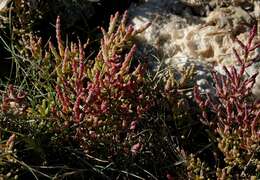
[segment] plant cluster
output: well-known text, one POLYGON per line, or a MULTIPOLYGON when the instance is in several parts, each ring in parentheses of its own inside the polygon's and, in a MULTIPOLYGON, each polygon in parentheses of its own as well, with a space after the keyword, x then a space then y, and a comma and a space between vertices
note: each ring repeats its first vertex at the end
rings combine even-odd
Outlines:
POLYGON ((247 44, 242 43, 240 40, 236 39, 241 47, 243 55, 240 55, 235 48, 234 52, 239 68, 233 65, 229 68, 224 66, 225 75, 219 75, 215 72, 212 73, 213 79, 215 83, 216 97, 211 97, 207 95, 206 99, 203 99, 200 94, 197 87, 194 88, 194 93, 195 99, 202 111, 202 121, 216 130, 214 131, 218 136, 217 140, 219 150, 224 154, 224 164, 219 167, 216 175, 220 179, 225 179, 234 177, 241 178, 253 178, 257 174, 259 174, 259 158, 260 118, 259 103, 253 95, 252 90, 258 73, 248 77, 246 69, 254 64, 258 57, 254 59, 249 59, 249 54, 257 48, 259 48, 260 44, 253 45, 253 40, 257 32, 256 26, 254 26, 250 33, 247 44), (208 114, 207 110, 211 111, 211 115, 208 114), (215 117, 211 116, 214 112, 215 117))
POLYGON ((82 45, 80 40, 76 43, 71 43, 70 46, 64 44, 61 34, 60 17, 57 18, 56 29, 57 48, 49 41, 49 50, 43 49, 41 39, 33 36, 23 42, 26 44, 22 59, 23 63, 19 70, 21 75, 16 78, 17 82, 23 82, 19 85, 27 94, 20 91, 12 85, 8 86, 7 91, 2 98, 2 109, 5 116, 8 116, 11 126, 2 121, 2 125, 12 129, 13 128, 22 132, 26 129, 29 137, 35 139, 32 144, 35 144, 37 138, 40 142, 47 137, 42 137, 41 131, 49 134, 53 134, 50 144, 59 141, 60 144, 71 141, 79 144, 81 149, 89 157, 95 157, 101 159, 106 162, 110 162, 113 158, 123 156, 129 157, 138 155, 142 148, 144 143, 141 136, 136 135, 142 130, 139 124, 144 118, 144 114, 153 106, 155 101, 152 87, 145 73, 146 67, 146 63, 136 59, 135 55, 136 47, 133 42, 135 36, 145 30, 149 24, 138 30, 126 25, 127 11, 120 22, 119 13, 111 16, 109 28, 107 32, 102 28, 103 37, 101 41, 100 51, 94 60, 87 59, 84 48, 88 45, 82 45), (21 120, 18 124, 12 119, 17 117, 21 120), (22 73, 26 77, 21 77, 22 73), (19 117, 24 117, 22 121, 19 117))
POLYGON ((120 23, 118 12, 115 16, 111 16, 110 25, 107 32, 102 28, 103 36, 101 40, 101 49, 94 61, 94 65, 86 65, 83 46, 79 40, 78 45, 72 44, 71 47, 64 47, 61 39, 59 17, 57 20, 57 29, 58 49, 57 53, 51 44, 51 51, 55 54, 56 62, 57 84, 55 88, 57 96, 58 105, 51 110, 56 113, 56 116, 63 119, 65 124, 69 127, 76 124, 77 137, 84 146, 89 146, 93 141, 96 145, 99 142, 105 143, 106 148, 113 150, 112 146, 123 143, 128 133, 134 131, 143 114, 153 105, 152 91, 146 83, 144 72, 145 65, 140 63, 135 66, 133 57, 137 47, 132 42, 134 36, 144 30, 147 26, 139 30, 134 30, 132 26, 126 26, 126 18, 127 14, 125 13, 120 23))

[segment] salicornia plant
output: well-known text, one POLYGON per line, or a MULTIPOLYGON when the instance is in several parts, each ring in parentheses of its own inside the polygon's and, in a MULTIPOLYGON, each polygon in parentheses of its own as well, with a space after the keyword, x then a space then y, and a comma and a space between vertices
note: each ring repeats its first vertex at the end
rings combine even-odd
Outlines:
POLYGON ((152 91, 148 89, 149 84, 145 77, 145 64, 138 62, 134 56, 137 47, 133 43, 133 39, 136 35, 144 30, 149 24, 138 30, 134 30, 133 25, 126 26, 127 13, 124 14, 120 22, 118 13, 111 17, 109 27, 107 32, 102 28, 103 37, 101 41, 100 51, 96 57, 92 66, 86 62, 91 61, 86 59, 83 47, 80 41, 76 44, 73 44, 69 47, 64 45, 61 39, 60 24, 60 19, 58 16, 56 27, 58 46, 58 51, 50 44, 51 51, 55 57, 56 61, 57 83, 56 87, 57 101, 59 102, 53 111, 58 117, 62 118, 65 124, 71 126, 77 126, 75 137, 81 139, 82 144, 86 146, 91 142, 99 141, 110 146, 123 142, 129 133, 134 131, 143 113, 147 111, 153 104, 152 91))
POLYGON ((234 51, 238 66, 232 65, 230 68, 223 66, 226 75, 220 75, 215 72, 212 72, 213 79, 215 83, 216 96, 211 98, 209 94, 205 99, 201 96, 197 86, 194 89, 194 93, 195 99, 202 111, 202 121, 214 128, 219 137, 218 138, 218 147, 223 154, 225 165, 217 170, 217 177, 222 179, 238 177, 243 178, 256 177, 256 174, 259 173, 259 167, 260 163, 258 158, 260 150, 259 148, 260 134, 260 114, 259 103, 252 93, 252 89, 255 83, 257 73, 249 77, 247 74, 247 68, 254 64, 258 57, 250 59, 249 53, 260 47, 260 44, 253 45, 253 41, 257 31, 256 26, 254 26, 249 35, 247 44, 242 43, 240 40, 236 39, 242 50, 242 56, 235 48, 234 51), (209 110, 210 114, 206 111, 209 110), (215 116, 212 115, 213 112, 215 116))

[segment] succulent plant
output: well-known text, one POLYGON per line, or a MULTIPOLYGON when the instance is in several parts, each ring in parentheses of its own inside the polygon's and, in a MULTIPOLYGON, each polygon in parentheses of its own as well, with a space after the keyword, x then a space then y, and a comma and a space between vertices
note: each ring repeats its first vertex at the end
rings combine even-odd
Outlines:
POLYGON ((222 67, 227 75, 218 75, 214 72, 212 72, 213 79, 215 83, 216 93, 216 97, 212 98, 209 94, 204 101, 197 87, 194 88, 195 99, 202 111, 202 116, 203 122, 215 128, 216 133, 219 135, 218 140, 218 147, 224 156, 224 161, 226 165, 218 175, 220 179, 223 176, 230 176, 248 177, 258 174, 257 165, 257 154, 259 154, 259 146, 260 136, 259 131, 260 119, 259 102, 254 97, 252 93, 252 89, 254 85, 256 76, 259 74, 256 73, 249 77, 246 74, 246 69, 252 65, 256 59, 249 59, 249 53, 260 47, 260 44, 253 45, 253 41, 257 31, 256 26, 254 26, 249 35, 247 44, 242 43, 240 40, 236 39, 244 53, 241 56, 234 48, 234 53, 238 64, 240 65, 239 69, 234 66, 236 65, 231 66, 229 70, 226 66, 222 67), (216 115, 214 118, 207 113, 207 109, 216 115), (247 169, 255 169, 250 171, 247 169), (239 169, 236 171, 232 169, 239 169))

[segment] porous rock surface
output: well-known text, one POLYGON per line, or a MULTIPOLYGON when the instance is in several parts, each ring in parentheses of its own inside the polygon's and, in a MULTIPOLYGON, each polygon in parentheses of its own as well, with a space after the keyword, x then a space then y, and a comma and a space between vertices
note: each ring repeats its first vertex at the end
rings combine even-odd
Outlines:
MULTIPOLYGON (((235 36, 244 43, 248 36, 248 32, 256 21, 260 24, 259 18, 260 8, 260 2, 256 1, 245 1, 241 0, 227 1, 221 1, 213 0, 209 1, 189 0, 144 0, 144 2, 136 6, 132 6, 129 11, 132 23, 136 28, 140 28, 147 22, 153 23, 139 38, 143 48, 150 57, 151 62, 155 56, 166 64, 181 69, 187 66, 194 65, 197 70, 194 83, 199 85, 201 89, 207 92, 213 92, 213 90, 208 88, 212 80, 209 78, 210 72, 213 68, 223 74, 222 65, 230 66, 236 63, 232 48, 239 49, 239 45, 234 42, 235 36)), ((260 76, 258 76, 253 92, 260 96, 260 76)), ((255 65, 247 71, 251 75, 258 71, 260 65, 255 65)), ((252 58, 260 54, 258 49, 250 55, 252 58)), ((255 43, 260 41, 259 35, 255 40, 255 43)))

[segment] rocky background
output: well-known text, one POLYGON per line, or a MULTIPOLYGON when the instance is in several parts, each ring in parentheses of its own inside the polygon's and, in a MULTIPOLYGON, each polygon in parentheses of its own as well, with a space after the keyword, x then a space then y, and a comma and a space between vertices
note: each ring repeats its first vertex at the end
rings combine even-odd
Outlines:
MULTIPOLYGON (((197 74, 193 83, 197 84, 206 92, 213 91, 209 89, 211 81, 209 71, 214 69, 220 73, 225 73, 221 70, 223 65, 228 66, 234 64, 233 48, 238 48, 238 44, 234 43, 235 37, 244 42, 248 36, 248 32, 254 24, 260 24, 260 1, 255 1, 241 0, 227 1, 213 0, 209 1, 191 0, 146 0, 136 5, 132 5, 129 10, 132 20, 131 20, 135 27, 139 27, 148 22, 152 22, 151 26, 141 35, 139 40, 143 47, 143 49, 148 55, 151 62, 155 62, 157 57, 164 63, 180 71, 184 71, 188 67, 192 65, 196 67, 197 74)), ((247 72, 251 75, 259 70, 259 63, 255 63, 254 67, 247 72)), ((260 96, 259 85, 260 87, 260 75, 258 79, 254 92, 258 96, 260 96)), ((259 47, 250 57, 259 59, 259 47)), ((152 69, 156 68, 156 64, 151 63, 152 69)), ((260 41, 259 36, 255 39, 255 43, 260 41)))

